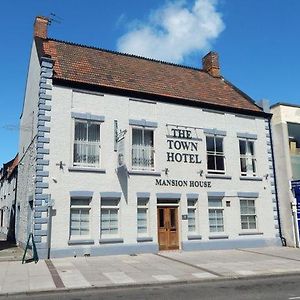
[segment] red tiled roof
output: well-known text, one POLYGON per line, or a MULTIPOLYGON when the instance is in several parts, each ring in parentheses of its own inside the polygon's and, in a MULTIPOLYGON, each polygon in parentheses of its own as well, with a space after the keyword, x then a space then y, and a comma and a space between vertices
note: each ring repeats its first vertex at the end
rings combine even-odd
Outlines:
POLYGON ((39 55, 50 56, 54 61, 54 78, 66 80, 78 83, 90 84, 103 87, 114 88, 124 90, 188 100, 231 108, 251 111, 256 112, 263 112, 260 108, 254 104, 253 100, 235 87, 227 81, 222 78, 216 78, 201 70, 139 57, 133 55, 123 54, 116 52, 49 39, 37 39, 36 37, 39 55))

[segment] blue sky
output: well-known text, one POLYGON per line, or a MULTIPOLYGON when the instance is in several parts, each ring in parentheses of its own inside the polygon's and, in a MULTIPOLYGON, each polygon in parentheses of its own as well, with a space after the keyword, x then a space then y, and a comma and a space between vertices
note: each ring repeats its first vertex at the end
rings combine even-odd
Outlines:
POLYGON ((49 37, 110 49, 130 52, 201 68, 201 57, 210 50, 217 51, 220 56, 221 72, 223 76, 256 100, 267 98, 272 104, 279 101, 300 104, 299 72, 300 68, 300 0, 188 0, 184 1, 144 0, 105 1, 101 0, 41 0, 12 0, 0 2, 0 35, 1 39, 0 48, 1 59, 0 78, 1 85, 0 94, 0 165, 13 158, 18 150, 18 125, 23 101, 32 37, 34 19, 36 15, 50 16, 54 12, 61 23, 52 22, 49 31, 49 37))

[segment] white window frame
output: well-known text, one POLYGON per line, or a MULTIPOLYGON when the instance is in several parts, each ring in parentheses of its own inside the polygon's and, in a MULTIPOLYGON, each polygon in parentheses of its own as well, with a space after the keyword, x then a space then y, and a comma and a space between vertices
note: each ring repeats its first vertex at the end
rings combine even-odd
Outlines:
POLYGON ((240 168, 241 176, 253 176, 253 177, 257 176, 257 164, 256 157, 255 144, 255 140, 246 138, 239 138, 239 144, 240 162, 240 168), (246 154, 241 154, 240 147, 240 141, 245 141, 246 147, 246 154), (244 159, 246 160, 246 172, 242 172, 241 168, 242 168, 241 160, 244 159), (249 142, 252 142, 253 144, 253 155, 251 154, 250 149, 249 142), (252 166, 252 162, 254 159, 255 169, 255 173, 253 170, 252 166), (251 168, 250 165, 249 160, 251 163, 251 168))
MULTIPOLYGON (((96 168, 100 168, 101 164, 101 122, 99 121, 90 120, 75 118, 73 118, 73 131, 72 150, 72 166, 75 167, 79 167, 96 168), (94 144, 99 150, 99 162, 94 164, 93 163, 83 162, 76 162, 74 161, 75 147, 75 143, 80 144, 80 143, 87 144, 94 144), (99 125, 99 142, 76 142, 75 140, 75 129, 76 123, 84 123, 88 125, 89 124, 95 124, 99 125)), ((87 125, 87 129, 88 131, 88 127, 87 125)), ((88 137, 88 132, 87 135, 88 137)))
POLYGON ((91 203, 92 199, 90 198, 72 197, 71 199, 70 197, 70 215, 69 232, 69 236, 70 240, 74 239, 72 240, 84 239, 88 237, 90 237, 91 233, 91 203), (88 210, 89 229, 88 234, 84 235, 78 234, 80 235, 72 235, 72 227, 71 229, 72 223, 72 209, 88 210), (72 206, 72 200, 77 200, 86 201, 87 205, 77 205, 73 204, 72 206))
POLYGON ((210 174, 226 174, 226 160, 224 148, 224 136, 218 135, 206 135, 205 139, 206 143, 206 149, 207 167, 207 173, 210 174), (215 166, 217 166, 216 157, 223 157, 224 169, 225 170, 209 169, 208 166, 208 156, 214 156, 215 164, 215 166), (207 142, 206 138, 213 138, 214 140, 214 145, 215 151, 208 151, 207 148, 207 142), (222 139, 222 144, 223 152, 217 152, 216 149, 216 138, 218 138, 222 139))
POLYGON ((120 229, 121 231, 120 222, 120 198, 111 198, 105 199, 107 198, 103 198, 101 199, 100 214, 100 238, 109 238, 120 237, 120 229), (103 220, 102 219, 102 210, 106 210, 116 210, 117 212, 117 232, 115 233, 103 233, 102 224, 103 220), (114 201, 115 201, 116 205, 108 205, 107 203, 111 202, 114 201))
POLYGON ((225 220, 224 213, 223 198, 219 198, 209 197, 208 200, 208 212, 209 230, 210 234, 215 234, 224 233, 225 231, 225 220), (217 230, 219 226, 217 222, 218 218, 217 217, 217 212, 221 212, 222 214, 222 223, 223 229, 222 231, 218 230, 214 231, 211 230, 211 227, 215 227, 217 230), (210 212, 214 212, 215 216, 214 217, 215 222, 216 220, 216 224, 215 225, 211 225, 210 214, 210 212), (210 201, 215 201, 217 200, 221 202, 221 206, 210 206, 210 201))
POLYGON ((138 198, 137 201, 137 236, 140 237, 148 237, 149 235, 150 222, 149 221, 149 198, 138 198), (139 232, 138 228, 139 226, 138 219, 138 215, 139 209, 145 209, 146 211, 146 232, 139 232))
POLYGON ((131 126, 131 150, 130 154, 131 158, 131 166, 132 170, 149 171, 155 171, 155 160, 156 162, 155 155, 155 128, 151 127, 143 126, 131 126), (134 165, 133 162, 133 129, 142 130, 143 134, 142 133, 143 139, 143 145, 144 143, 144 132, 145 130, 149 130, 153 132, 153 145, 151 150, 153 154, 153 166, 151 166, 149 167, 141 165, 143 166, 134 165))
POLYGON ((196 234, 199 232, 199 228, 198 224, 199 220, 198 214, 198 199, 188 198, 187 200, 187 204, 188 222, 188 234, 196 234), (191 219, 189 214, 189 210, 193 210, 194 212, 194 225, 195 229, 194 230, 190 230, 190 219, 191 219))
POLYGON ((240 217, 241 223, 240 221, 241 226, 241 230, 244 231, 257 231, 258 227, 257 220, 256 201, 255 199, 251 198, 252 199, 243 198, 241 199, 240 200, 240 217), (243 201, 247 201, 247 205, 246 208, 254 208, 254 213, 242 213, 242 207, 241 202, 243 201), (255 223, 255 228, 250 228, 250 223, 254 223, 249 221, 249 217, 253 217, 254 215, 255 223), (253 206, 249 206, 248 203, 249 201, 253 202, 254 205, 253 206), (242 218, 243 216, 247 218, 247 221, 245 222, 242 221, 242 218), (247 224, 247 228, 243 228, 242 223, 243 223, 247 224))

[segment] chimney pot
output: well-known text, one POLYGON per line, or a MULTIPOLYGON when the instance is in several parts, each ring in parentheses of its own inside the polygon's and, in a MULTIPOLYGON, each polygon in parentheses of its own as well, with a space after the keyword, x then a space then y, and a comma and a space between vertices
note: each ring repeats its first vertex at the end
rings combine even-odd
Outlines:
POLYGON ((46 17, 41 16, 37 16, 34 23, 34 36, 46 39, 47 37, 47 28, 49 23, 49 19, 46 17))
POLYGON ((209 53, 205 55, 202 59, 203 70, 211 75, 211 76, 216 77, 220 77, 220 73, 219 60, 218 53, 214 52, 209 52, 209 53))

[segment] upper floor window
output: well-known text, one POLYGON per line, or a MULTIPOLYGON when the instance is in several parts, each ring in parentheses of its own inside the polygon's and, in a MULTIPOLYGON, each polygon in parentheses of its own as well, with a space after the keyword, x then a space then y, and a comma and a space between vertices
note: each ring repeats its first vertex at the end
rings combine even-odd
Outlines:
POLYGON ((132 128, 132 168, 140 170, 154 170, 154 131, 150 129, 144 128, 132 128))
POLYGON ((223 137, 222 137, 214 135, 212 136, 206 136, 206 140, 207 160, 207 167, 208 173, 215 174, 224 174, 225 172, 225 158, 223 146, 223 137))
POLYGON ((240 159, 241 175, 244 176, 256 176, 256 161, 254 147, 254 142, 253 140, 245 139, 240 139, 239 142, 240 155, 240 159))
POLYGON ((99 167, 100 163, 100 124, 99 122, 84 120, 75 120, 74 141, 73 165, 76 166, 99 167))

